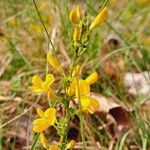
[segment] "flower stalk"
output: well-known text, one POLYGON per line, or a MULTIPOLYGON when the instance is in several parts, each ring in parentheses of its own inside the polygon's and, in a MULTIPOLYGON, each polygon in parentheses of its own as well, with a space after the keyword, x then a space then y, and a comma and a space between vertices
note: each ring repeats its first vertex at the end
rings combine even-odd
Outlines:
MULTIPOLYGON (((41 108, 37 108, 37 113, 39 117, 33 121, 33 131, 39 135, 40 135, 40 141, 42 146, 47 150, 63 150, 72 149, 75 145, 75 141, 71 140, 69 144, 68 141, 67 136, 69 125, 70 119, 76 115, 78 115, 80 120, 80 127, 82 143, 82 149, 86 150, 86 140, 84 128, 84 112, 93 114, 100 106, 99 102, 95 99, 89 96, 90 90, 90 86, 95 83, 98 79, 98 74, 95 72, 93 73, 85 79, 82 79, 80 75, 80 65, 79 61, 82 55, 86 50, 89 43, 90 34, 94 28, 98 27, 101 23, 105 21, 108 15, 108 10, 106 6, 98 15, 90 25, 89 19, 85 16, 83 16, 79 5, 77 5, 75 9, 71 10, 69 17, 71 22, 72 22, 74 27, 74 31, 72 37, 72 48, 74 52, 74 57, 68 71, 63 70, 56 54, 54 46, 51 42, 50 36, 46 32, 51 44, 53 48, 53 53, 47 52, 47 63, 54 69, 59 73, 61 79, 60 84, 57 88, 57 93, 55 88, 51 85, 55 83, 55 78, 53 74, 49 73, 47 64, 46 68, 46 72, 45 79, 43 79, 38 75, 34 75, 32 79, 32 84, 29 88, 33 93, 38 94, 45 94, 48 98, 49 107, 44 112, 41 108), (55 128, 60 138, 59 142, 56 146, 52 143, 49 144, 44 132, 52 126, 55 128), (57 115, 57 103, 63 108, 65 108, 65 112, 60 119, 57 115), (71 106, 69 102, 77 100, 77 106, 71 106)), ((45 30, 47 31, 43 21, 41 17, 36 4, 34 0, 33 0, 40 19, 45 30)))

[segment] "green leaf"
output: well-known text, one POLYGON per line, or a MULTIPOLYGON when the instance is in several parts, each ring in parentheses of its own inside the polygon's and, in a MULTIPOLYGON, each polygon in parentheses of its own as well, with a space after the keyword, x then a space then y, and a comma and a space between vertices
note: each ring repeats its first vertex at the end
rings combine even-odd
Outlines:
POLYGON ((40 133, 36 134, 36 136, 34 138, 31 148, 31 150, 35 150, 37 142, 39 138, 40 133))

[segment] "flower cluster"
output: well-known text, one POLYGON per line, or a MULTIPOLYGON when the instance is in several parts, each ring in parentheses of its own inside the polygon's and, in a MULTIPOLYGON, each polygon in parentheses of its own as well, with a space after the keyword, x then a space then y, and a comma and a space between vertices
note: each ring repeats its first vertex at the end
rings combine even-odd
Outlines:
POLYGON ((86 16, 82 14, 79 6, 75 6, 77 7, 71 11, 69 16, 71 21, 75 26, 73 34, 72 39, 73 48, 75 53, 75 56, 70 66, 68 71, 63 70, 60 64, 56 54, 48 52, 47 57, 48 62, 54 69, 58 71, 61 77, 61 82, 59 87, 57 87, 57 93, 51 86, 55 80, 53 74, 46 74, 44 82, 38 75, 34 75, 32 79, 32 85, 29 87, 32 92, 39 94, 45 93, 47 95, 49 103, 53 102, 58 103, 66 109, 66 113, 61 119, 57 117, 56 105, 50 105, 50 107, 44 111, 37 107, 37 113, 39 117, 33 121, 33 131, 38 134, 39 132, 41 143, 45 149, 50 150, 63 150, 72 149, 75 145, 75 141, 71 140, 68 144, 66 137, 68 129, 69 121, 74 115, 84 115, 79 112, 84 112, 95 113, 93 112, 101 107, 98 101, 89 95, 90 91, 90 86, 96 82, 99 78, 97 72, 95 72, 90 75, 85 79, 80 78, 80 65, 77 64, 77 60, 86 49, 89 40, 89 36, 91 31, 98 26, 103 22, 104 22, 108 15, 108 11, 107 7, 103 8, 102 10, 90 25, 89 21, 86 16), (58 145, 49 145, 47 139, 44 134, 45 131, 52 126, 56 129, 58 134, 60 137, 60 141, 58 145), (70 102, 76 99, 78 107, 72 109, 75 113, 70 113, 70 107, 71 109, 70 102))
POLYGON ((90 92, 90 85, 94 84, 98 79, 98 74, 95 72, 93 73, 88 77, 85 80, 81 79, 77 76, 75 76, 73 77, 67 92, 69 96, 71 96, 75 95, 76 98, 80 101, 82 110, 85 111, 89 111, 87 112, 93 113, 94 111, 95 110, 99 108, 99 102, 95 99, 88 96, 90 92))

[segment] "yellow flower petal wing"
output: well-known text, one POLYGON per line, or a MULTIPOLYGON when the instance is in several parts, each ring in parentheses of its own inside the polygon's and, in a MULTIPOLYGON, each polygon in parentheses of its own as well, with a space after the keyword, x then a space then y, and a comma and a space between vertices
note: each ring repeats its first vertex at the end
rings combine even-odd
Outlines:
POLYGON ((48 147, 48 142, 44 134, 43 133, 42 131, 40 134, 40 141, 44 148, 47 149, 48 147))
POLYGON ((47 74, 46 77, 46 81, 49 81, 51 85, 55 80, 55 79, 53 75, 51 74, 47 74))
POLYGON ((34 119, 33 124, 34 125, 33 130, 35 132, 41 132, 45 130, 50 126, 48 120, 44 118, 39 118, 35 120, 34 119))
POLYGON ((100 106, 99 102, 95 99, 87 96, 83 96, 81 99, 81 104, 83 111, 87 111, 91 113, 95 113, 93 112, 100 107, 100 106))
POLYGON ((63 73, 63 70, 60 65, 56 57, 55 57, 49 52, 47 55, 47 59, 50 65, 55 69, 61 73, 63 73))
POLYGON ((43 82, 39 76, 38 75, 34 75, 32 79, 32 82, 33 86, 40 88, 42 88, 42 84, 43 82))
POLYGON ((78 99, 80 94, 80 96, 84 95, 84 96, 88 94, 90 92, 90 88, 89 84, 85 81, 83 80, 79 80, 77 84, 75 94, 78 99))
POLYGON ((89 83, 89 85, 93 84, 94 83, 98 80, 98 76, 97 72, 92 73, 89 77, 87 77, 85 81, 88 83, 89 83))
POLYGON ((39 116, 40 117, 44 117, 44 112, 39 108, 37 108, 37 113, 39 116))
POLYGON ((77 79, 74 77, 72 80, 72 81, 69 88, 68 87, 67 93, 69 96, 73 96, 75 92, 77 84, 77 79))
POLYGON ((76 8, 76 14, 79 20, 81 17, 81 10, 79 5, 77 5, 76 8))
POLYGON ((47 118, 49 125, 54 125, 54 124, 56 120, 56 109, 52 108, 50 108, 46 110, 44 114, 44 117, 47 118))
POLYGON ((100 108, 100 103, 95 99, 91 97, 88 97, 88 100, 89 98, 91 102, 91 106, 93 109, 97 109, 100 108))
POLYGON ((42 89, 35 86, 29 86, 29 88, 32 92, 37 93, 41 93, 42 91, 42 89))
POLYGON ((81 101, 81 106, 83 111, 89 111, 91 113, 90 109, 90 105, 91 103, 89 98, 88 100, 88 98, 84 96, 83 98, 82 96, 80 103, 81 101))
POLYGON ((49 88, 48 97, 49 100, 59 100, 59 98, 55 93, 53 89, 49 88))
POLYGON ((46 76, 46 80, 47 81, 43 82, 42 87, 45 92, 49 91, 49 88, 50 86, 55 80, 54 76, 51 74, 47 74, 46 76))

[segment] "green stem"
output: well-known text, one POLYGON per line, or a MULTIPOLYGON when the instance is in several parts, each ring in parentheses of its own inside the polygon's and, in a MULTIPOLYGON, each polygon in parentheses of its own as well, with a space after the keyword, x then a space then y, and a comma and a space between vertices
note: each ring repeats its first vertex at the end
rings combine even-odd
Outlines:
POLYGON ((70 116, 68 112, 69 112, 67 108, 66 121, 65 125, 67 125, 64 127, 64 131, 63 134, 60 139, 60 144, 61 142, 60 148, 61 150, 65 150, 67 138, 68 126, 70 118, 70 116))
MULTIPOLYGON (((49 41, 52 47, 53 53, 57 59, 58 60, 58 57, 57 57, 55 48, 53 44, 50 36, 47 29, 41 16, 36 3, 35 0, 33 0, 34 5, 40 20, 43 27, 45 31, 49 41)), ((58 62, 59 62, 60 61, 58 61, 58 62)))
POLYGON ((85 137, 84 130, 84 126, 83 122, 84 118, 82 111, 81 101, 80 94, 79 84, 78 79, 76 79, 77 81, 77 87, 78 93, 79 97, 78 95, 79 103, 79 112, 80 126, 81 136, 82 142, 82 146, 83 150, 86 150, 86 146, 85 137))
POLYGON ((76 63, 77 57, 77 53, 75 53, 73 61, 70 68, 71 72, 71 76, 72 76, 73 70, 76 63))
POLYGON ((105 1, 102 7, 101 8, 101 12, 103 9, 107 4, 109 0, 105 0, 105 1))
POLYGON ((83 150, 86 150, 85 135, 84 132, 84 126, 83 122, 84 118, 82 111, 80 109, 79 119, 80 117, 80 128, 81 134, 82 144, 83 150))

